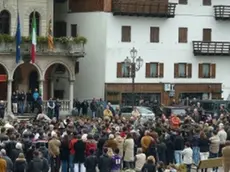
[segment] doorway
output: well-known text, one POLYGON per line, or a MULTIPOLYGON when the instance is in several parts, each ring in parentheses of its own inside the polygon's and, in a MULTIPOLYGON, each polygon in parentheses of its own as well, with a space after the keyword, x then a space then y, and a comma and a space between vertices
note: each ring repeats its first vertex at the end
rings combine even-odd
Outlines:
POLYGON ((38 72, 36 71, 31 71, 30 75, 29 76, 29 88, 33 93, 36 88, 38 89, 39 88, 39 84, 38 77, 39 79, 38 74, 38 72))

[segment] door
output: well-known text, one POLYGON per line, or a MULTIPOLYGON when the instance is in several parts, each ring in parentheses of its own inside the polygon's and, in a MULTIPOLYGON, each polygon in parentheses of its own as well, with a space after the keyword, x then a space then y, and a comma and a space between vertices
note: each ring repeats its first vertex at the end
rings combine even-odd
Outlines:
POLYGON ((39 89, 38 75, 37 71, 32 71, 29 76, 29 88, 33 93, 36 88, 39 89))

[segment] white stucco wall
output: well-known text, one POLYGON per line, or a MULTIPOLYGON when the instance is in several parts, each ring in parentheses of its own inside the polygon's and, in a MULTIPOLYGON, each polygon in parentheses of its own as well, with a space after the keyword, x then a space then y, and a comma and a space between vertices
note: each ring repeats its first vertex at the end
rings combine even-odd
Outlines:
POLYGON ((17 0, 1 0, 0 3, 0 11, 4 10, 4 9, 9 11, 11 15, 11 35, 15 35, 16 31, 17 21, 17 9, 19 12, 20 16, 21 28, 21 32, 23 36, 28 36, 29 34, 29 17, 30 13, 34 11, 34 10, 40 13, 41 17, 40 22, 40 34, 41 36, 45 36, 47 32, 47 24, 49 19, 54 17, 53 16, 53 1, 51 0, 18 0, 18 4, 17 5, 17 0))
POLYGON ((104 98, 105 69, 105 56, 106 40, 106 36, 107 16, 102 12, 95 12, 90 13, 69 13, 68 15, 59 13, 59 17, 55 16, 60 20, 67 20, 67 36, 70 36, 71 24, 77 24, 78 35, 86 37, 88 41, 85 46, 85 50, 86 54, 84 58, 80 59, 79 60, 80 67, 79 72, 76 76, 75 84, 74 89, 75 97, 81 100, 85 99, 98 98, 104 98))
MULTIPOLYGON (((230 33, 229 35, 230 22, 226 21, 216 21, 214 18, 213 6, 203 6, 202 1, 194 0, 195 1, 190 1, 188 5, 178 5, 176 8, 176 17, 171 19, 157 18, 134 17, 114 16, 111 14, 107 14, 107 38, 106 65, 106 77, 105 82, 110 83, 124 83, 131 82, 131 79, 116 78, 116 72, 117 68, 116 63, 121 62, 128 56, 131 48, 134 47, 138 50, 138 54, 143 58, 145 63, 152 62, 160 62, 164 63, 164 78, 145 78, 145 64, 136 75, 136 82, 143 83, 154 83, 165 82, 184 83, 182 82, 191 83, 210 83, 214 82, 223 83, 224 98, 227 98, 228 94, 230 94, 230 89, 225 89, 230 87, 230 80, 228 79, 230 71, 229 65, 230 63, 230 57, 221 57, 217 56, 213 57, 205 56, 207 57, 195 57, 193 54, 192 40, 202 40, 202 36, 203 28, 212 28, 212 41, 230 41, 230 33), (192 63, 192 78, 174 79, 174 64, 179 62, 183 62, 192 63), (198 63, 216 63, 216 79, 202 79, 198 78, 198 63), (125 43, 121 42, 121 25, 131 26, 131 43, 125 43), (153 26, 160 27, 160 43, 149 43, 150 35, 150 27, 153 26), (178 27, 188 27, 188 43, 182 44, 178 42, 178 27)), ((218 4, 227 4, 227 1, 213 1, 213 5, 218 4)))
MULTIPOLYGON (((178 5, 176 8, 176 14, 175 18, 168 19, 162 18, 156 18, 117 16, 113 16, 112 13, 95 12, 85 13, 66 13, 68 7, 64 5, 65 10, 61 13, 57 14, 56 18, 67 21, 67 27, 68 35, 70 35, 70 24, 78 24, 78 34, 86 37, 88 42, 85 48, 87 54, 85 58, 80 59, 80 73, 76 75, 75 90, 75 96, 81 99, 96 97, 103 97, 104 93, 104 83, 124 83, 131 82, 131 79, 116 78, 117 62, 122 62, 129 53, 130 49, 134 47, 138 50, 138 54, 143 58, 145 63, 152 62, 160 62, 164 63, 164 78, 145 78, 145 64, 136 75, 136 82, 141 83, 157 83, 162 82, 185 83, 223 83, 223 97, 227 98, 230 93, 230 80, 228 79, 230 71, 229 65, 230 63, 230 57, 201 57, 196 57, 193 55, 192 40, 202 40, 202 34, 203 28, 212 28, 212 41, 230 41, 230 33, 229 35, 230 22, 226 21, 216 21, 214 18, 214 11, 212 6, 203 6, 200 0, 188 1, 188 5, 178 5), (192 78, 174 79, 174 63, 183 62, 192 63, 192 78), (198 78, 198 63, 216 63, 216 79, 202 79, 198 78), (127 25, 131 26, 131 43, 121 43, 121 25, 127 25), (149 31, 152 26, 160 27, 160 43, 149 43, 150 35, 149 31), (188 27, 188 43, 184 44, 178 43, 178 27, 188 27)), ((213 0, 212 5, 228 5, 228 0, 213 0)))

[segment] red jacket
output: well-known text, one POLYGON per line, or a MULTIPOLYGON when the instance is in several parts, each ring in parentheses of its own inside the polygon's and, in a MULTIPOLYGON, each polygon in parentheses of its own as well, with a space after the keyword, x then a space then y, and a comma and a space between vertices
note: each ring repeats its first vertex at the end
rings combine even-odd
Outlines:
POLYGON ((73 155, 75 154, 74 146, 77 141, 77 140, 78 139, 75 138, 71 139, 71 140, 69 144, 70 154, 73 155))

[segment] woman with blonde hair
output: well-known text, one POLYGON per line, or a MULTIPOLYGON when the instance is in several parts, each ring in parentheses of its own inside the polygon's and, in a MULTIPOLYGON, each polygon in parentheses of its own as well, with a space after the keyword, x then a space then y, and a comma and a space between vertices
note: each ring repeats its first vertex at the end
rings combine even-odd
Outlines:
POLYGON ((19 153, 19 155, 15 162, 14 167, 14 172, 22 172, 26 171, 27 167, 27 163, 25 157, 23 153, 19 153))
POLYGON ((154 156, 149 156, 147 159, 146 163, 144 165, 141 170, 141 172, 156 172, 155 160, 154 156))
POLYGON ((135 171, 137 172, 141 172, 141 170, 144 165, 146 161, 146 155, 143 153, 142 148, 138 148, 137 151, 137 153, 135 157, 135 171))

